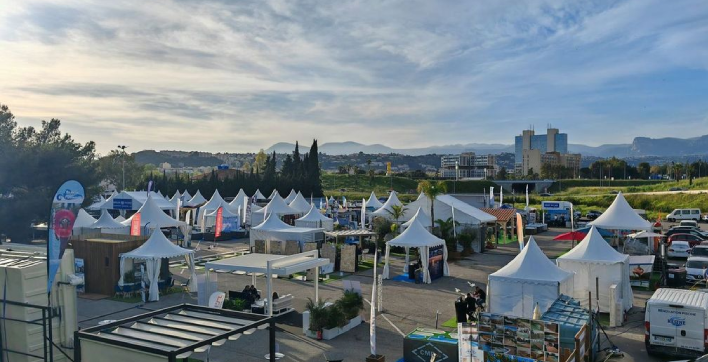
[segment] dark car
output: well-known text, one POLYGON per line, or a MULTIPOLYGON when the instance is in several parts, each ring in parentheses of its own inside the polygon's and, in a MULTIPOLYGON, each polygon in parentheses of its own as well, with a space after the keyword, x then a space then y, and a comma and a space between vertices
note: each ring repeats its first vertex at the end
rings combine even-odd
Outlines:
POLYGON ((590 210, 586 215, 586 218, 592 220, 596 219, 603 214, 602 213, 602 212, 594 210, 590 210))
POLYGON ((553 194, 545 192, 543 193, 538 194, 543 197, 553 196, 551 195, 553 194))
POLYGON ((665 234, 668 238, 669 237, 675 234, 690 234, 698 236, 704 239, 708 239, 708 233, 705 232, 691 227, 673 227, 668 230, 665 234))
POLYGON ((668 243, 670 246, 673 241, 687 241, 691 247, 701 244, 701 242, 705 241, 705 239, 701 237, 695 235, 689 234, 674 234, 668 238, 668 243))
POLYGON ((701 243, 702 244, 696 246, 692 248, 691 252, 691 256, 693 256, 708 257, 708 245, 704 245, 701 243))

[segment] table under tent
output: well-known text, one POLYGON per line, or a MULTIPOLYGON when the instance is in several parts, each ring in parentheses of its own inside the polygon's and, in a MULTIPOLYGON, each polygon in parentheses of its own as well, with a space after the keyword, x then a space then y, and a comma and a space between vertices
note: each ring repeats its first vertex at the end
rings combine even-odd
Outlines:
POLYGON ((593 306, 599 298, 599 308, 601 312, 608 313, 615 303, 610 300, 610 289, 612 285, 617 285, 618 298, 621 299, 621 311, 628 311, 633 306, 633 295, 629 279, 630 275, 629 256, 618 252, 605 241, 596 227, 592 226, 589 232, 581 242, 570 251, 556 259, 557 265, 563 270, 575 274, 574 281, 573 298, 581 302, 584 307, 588 307, 588 292, 592 292, 593 306))
MULTIPOLYGON (((296 273, 303 272, 311 269, 315 270, 314 286, 315 288, 315 302, 319 301, 319 271, 320 267, 330 264, 330 260, 326 258, 319 258, 317 250, 286 256, 282 255, 264 254, 260 254, 254 253, 226 259, 211 261, 205 264, 206 275, 205 279, 209 281, 204 289, 205 295, 198 299, 205 300, 216 290, 211 290, 209 285, 212 281, 210 274, 211 270, 225 272, 239 272, 250 273, 252 277, 252 285, 256 285, 256 275, 261 274, 265 276, 266 280, 266 295, 268 299, 273 295, 272 280, 272 276, 285 277, 296 273)), ((268 303, 268 308, 267 315, 273 316, 273 303, 268 303)))
POLYGON ((561 294, 572 295, 573 291, 573 273, 568 272, 561 269, 548 259, 531 236, 523 249, 511 262, 488 277, 487 292, 487 306, 490 313, 509 315, 525 318, 532 318, 534 309, 537 304, 543 314, 561 294))
POLYGON ((435 277, 449 276, 449 267, 447 262, 448 252, 445 242, 445 240, 438 238, 432 234, 419 222, 414 222, 408 228, 395 238, 386 243, 385 262, 383 273, 383 279, 389 279, 390 273, 390 249, 392 246, 403 247, 405 250, 405 262, 403 272, 407 274, 409 265, 409 254, 410 248, 418 248, 423 272, 422 278, 424 283, 431 283, 434 276, 435 277), (435 268, 432 273, 433 277, 431 275, 431 267, 435 268))
POLYGON ((319 228, 323 229, 326 231, 332 231, 334 227, 334 220, 331 219, 322 214, 314 205, 312 205, 306 215, 294 221, 296 227, 319 228))
POLYGON ((257 241, 265 241, 265 253, 276 253, 275 249, 271 252, 270 241, 278 241, 285 242, 290 240, 298 242, 301 251, 306 243, 316 242, 324 240, 323 229, 319 228, 297 227, 289 225, 282 221, 277 214, 270 213, 264 222, 250 229, 250 246, 253 250, 257 249, 257 241))
POLYGON ((123 280, 126 259, 140 260, 144 260, 146 264, 146 278, 149 282, 149 301, 155 301, 159 300, 159 287, 158 283, 160 274, 162 258, 166 258, 185 257, 190 273, 190 291, 196 291, 196 275, 194 265, 194 251, 182 248, 174 244, 169 240, 165 236, 159 229, 155 229, 148 240, 141 246, 127 253, 121 254, 120 259, 120 275, 119 286, 123 286, 123 280))

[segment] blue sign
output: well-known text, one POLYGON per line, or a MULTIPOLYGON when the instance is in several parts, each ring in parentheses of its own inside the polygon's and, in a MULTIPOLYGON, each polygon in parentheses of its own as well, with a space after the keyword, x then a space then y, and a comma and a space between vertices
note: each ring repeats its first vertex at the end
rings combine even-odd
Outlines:
POLYGON ((560 204, 556 202, 543 202, 542 205, 544 209, 552 209, 556 208, 556 209, 560 207, 560 204))
POLYGON ((113 202, 113 209, 118 210, 132 210, 133 206, 132 205, 132 199, 114 199, 113 202))

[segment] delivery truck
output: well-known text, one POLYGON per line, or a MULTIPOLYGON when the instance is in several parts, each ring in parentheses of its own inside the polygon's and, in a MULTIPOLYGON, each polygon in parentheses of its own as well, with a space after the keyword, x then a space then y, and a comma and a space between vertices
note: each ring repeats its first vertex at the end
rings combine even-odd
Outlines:
POLYGON ((696 357, 704 355, 707 351, 708 339, 708 292, 677 289, 659 288, 646 303, 645 316, 645 343, 648 354, 661 354, 682 357, 696 357))

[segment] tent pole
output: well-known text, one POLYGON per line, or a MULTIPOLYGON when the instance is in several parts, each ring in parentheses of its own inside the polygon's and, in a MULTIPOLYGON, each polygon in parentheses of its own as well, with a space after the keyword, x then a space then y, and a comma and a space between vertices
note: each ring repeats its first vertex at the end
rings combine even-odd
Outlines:
POLYGON ((271 265, 271 261, 267 261, 266 276, 267 293, 266 298, 268 298, 268 313, 269 317, 272 317, 273 313, 273 309, 272 288, 272 282, 271 265))
POLYGON ((315 279, 314 283, 315 287, 315 302, 318 303, 319 303, 319 267, 315 267, 315 279))

